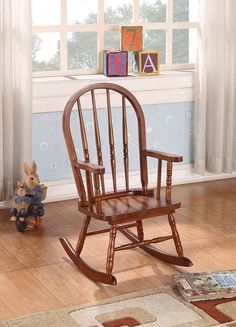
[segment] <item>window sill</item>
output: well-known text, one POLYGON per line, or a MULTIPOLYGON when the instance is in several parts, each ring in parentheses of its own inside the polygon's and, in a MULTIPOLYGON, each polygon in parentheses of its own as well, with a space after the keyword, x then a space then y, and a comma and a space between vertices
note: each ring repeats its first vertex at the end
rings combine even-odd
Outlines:
MULTIPOLYGON (((33 78, 33 113, 63 111, 65 104, 71 95, 79 89, 89 84, 100 82, 110 82, 119 84, 130 90, 135 95, 142 105, 165 103, 186 102, 194 101, 194 74, 193 70, 183 70, 181 71, 163 71, 159 76, 134 76, 130 75, 126 77, 114 77, 110 78, 100 74, 96 75, 87 75, 64 77, 33 78)), ((102 102, 100 107, 103 107, 102 102)))
POLYGON ((97 81, 118 80, 134 79, 153 78, 157 78, 169 76, 177 76, 188 75, 192 75, 194 71, 193 69, 187 69, 185 70, 180 70, 162 71, 160 75, 156 76, 140 76, 132 74, 127 75, 129 76, 123 77, 106 77, 106 76, 102 74, 88 75, 68 76, 64 76, 56 77, 55 76, 51 77, 34 77, 33 79, 33 83, 52 82, 70 81, 73 80, 84 80, 97 81))

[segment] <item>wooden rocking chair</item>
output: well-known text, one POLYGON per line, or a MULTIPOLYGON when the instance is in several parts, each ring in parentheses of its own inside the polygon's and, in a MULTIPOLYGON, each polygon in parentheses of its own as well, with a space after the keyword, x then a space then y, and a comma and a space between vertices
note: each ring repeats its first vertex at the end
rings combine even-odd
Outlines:
POLYGON ((180 207, 180 203, 171 201, 172 167, 173 162, 182 162, 182 156, 155 151, 146 149, 145 121, 142 109, 136 98, 126 88, 110 83, 97 83, 85 87, 74 94, 68 102, 65 108, 63 118, 63 129, 66 143, 79 196, 78 210, 86 216, 75 250, 66 238, 60 238, 60 242, 68 255, 81 272, 91 279, 102 283, 115 285, 117 282, 112 273, 115 252, 138 247, 151 255, 168 263, 181 266, 192 266, 191 260, 183 256, 183 250, 173 214, 180 207), (126 107, 127 103, 133 107, 137 118, 139 138, 140 171, 141 185, 140 189, 132 189, 129 185, 128 129, 126 107), (107 254, 106 272, 100 272, 90 267, 80 256, 86 236, 110 232, 109 244, 107 254), (105 192, 103 157, 102 154, 99 121, 97 113, 95 95, 97 89, 100 97, 103 93, 106 97, 108 126, 111 168, 113 184, 113 192, 105 192), (116 162, 110 92, 118 94, 121 100, 123 139, 123 153, 125 184, 125 190, 118 190, 116 174, 116 162), (98 164, 90 163, 90 158, 87 139, 80 98, 84 94, 91 96, 94 124, 94 130, 98 164), (172 232, 169 236, 158 237, 148 240, 144 240, 142 219, 166 215, 172 232), (84 161, 78 160, 71 132, 70 123, 71 112, 75 104, 77 107, 80 125, 80 132, 84 155, 84 161), (147 156, 158 159, 157 180, 157 190, 148 189, 147 156), (158 250, 149 244, 167 241, 173 239, 178 256, 174 256, 158 250), (106 221, 110 227, 106 229, 87 232, 91 218, 106 221), (167 171, 165 195, 161 197, 161 184, 162 160, 167 162, 167 171), (132 242, 116 248, 115 243, 117 231, 119 231, 132 242), (137 227, 137 236, 128 229, 132 227, 137 227), (82 176, 81 171, 85 172, 86 187, 82 176))

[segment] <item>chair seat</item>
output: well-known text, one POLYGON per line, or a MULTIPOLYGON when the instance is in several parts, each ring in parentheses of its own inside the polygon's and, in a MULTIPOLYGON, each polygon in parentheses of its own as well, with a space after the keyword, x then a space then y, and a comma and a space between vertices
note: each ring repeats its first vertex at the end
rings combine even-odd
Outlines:
POLYGON ((97 213, 95 203, 93 207, 93 212, 89 212, 87 208, 80 208, 80 211, 95 218, 111 222, 112 223, 121 223, 129 221, 133 221, 141 219, 149 218, 160 215, 164 215, 173 212, 181 206, 181 203, 172 201, 167 203, 166 199, 161 197, 160 200, 157 200, 155 195, 144 195, 140 194, 138 195, 129 195, 108 199, 104 199, 101 201, 102 209, 100 213, 97 213))

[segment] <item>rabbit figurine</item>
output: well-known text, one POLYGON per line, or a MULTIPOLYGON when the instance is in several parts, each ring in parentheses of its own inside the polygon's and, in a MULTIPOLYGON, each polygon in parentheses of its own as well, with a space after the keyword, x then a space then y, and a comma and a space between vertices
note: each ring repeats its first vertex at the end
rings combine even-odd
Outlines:
POLYGON ((38 175, 36 174, 37 168, 36 164, 33 160, 33 162, 30 169, 29 165, 26 163, 24 163, 24 170, 26 175, 24 179, 25 185, 26 185, 27 197, 28 195, 31 199, 31 204, 39 204, 41 203, 42 195, 42 190, 40 184, 39 186, 40 181, 38 175))
POLYGON ((25 184, 26 183, 18 181, 17 184, 18 187, 16 191, 16 195, 13 198, 12 203, 12 207, 10 213, 11 213, 11 217, 10 220, 15 222, 18 218, 22 223, 25 220, 29 205, 29 199, 26 195, 26 191, 25 184))
POLYGON ((18 188, 12 202, 11 215, 10 220, 16 222, 16 227, 18 231, 22 232, 28 227, 40 228, 41 224, 41 218, 44 214, 44 206, 41 202, 45 199, 47 189, 45 185, 41 184, 38 176, 36 172, 38 168, 33 160, 31 167, 26 163, 24 163, 24 171, 26 175, 23 183, 18 181, 17 184, 18 188))
POLYGON ((24 170, 26 174, 24 181, 26 186, 26 192, 27 192, 26 196, 29 197, 30 201, 30 205, 28 211, 28 216, 34 218, 36 226, 34 227, 39 227, 40 223, 40 219, 44 214, 44 207, 42 203, 41 202, 44 198, 44 186, 40 185, 40 181, 38 176, 36 172, 37 171, 37 167, 35 162, 33 160, 31 167, 26 163, 24 163, 24 170))

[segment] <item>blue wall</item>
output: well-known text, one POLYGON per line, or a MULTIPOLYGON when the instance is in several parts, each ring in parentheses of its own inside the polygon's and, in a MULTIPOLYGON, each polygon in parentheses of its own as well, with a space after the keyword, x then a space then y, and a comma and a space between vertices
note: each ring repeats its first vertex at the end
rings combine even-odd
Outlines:
MULTIPOLYGON (((151 149, 157 149, 161 151, 176 153, 184 155, 184 163, 193 163, 193 120, 194 106, 193 102, 178 103, 153 105, 143 106, 146 121, 147 141, 147 147, 151 149)), ((41 181, 52 181, 72 178, 72 173, 64 141, 62 129, 62 112, 55 112, 51 113, 45 113, 33 114, 33 158, 36 162, 38 167, 38 171, 41 181)), ((138 144, 137 127, 136 118, 132 108, 128 108, 127 113, 128 122, 129 142, 130 171, 139 169, 138 144)), ((122 135, 121 112, 120 108, 113 108, 113 118, 117 163, 117 171, 123 171, 122 148, 122 135)), ((98 116, 100 127, 104 163, 106 167, 106 172, 110 172, 107 121, 107 114, 105 109, 98 109, 98 116)), ((97 163, 94 142, 94 131, 92 114, 92 110, 84 110, 84 118, 90 150, 91 161, 97 163)), ((76 147, 80 159, 83 159, 78 127, 77 112, 72 112, 72 128, 76 141, 76 147)), ((149 167, 155 167, 157 163, 153 160, 149 160, 149 167)))

